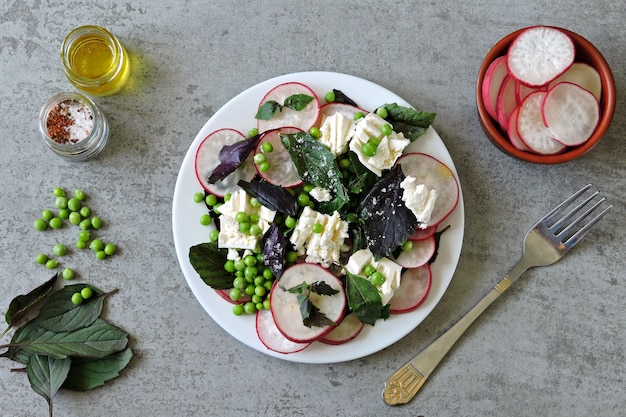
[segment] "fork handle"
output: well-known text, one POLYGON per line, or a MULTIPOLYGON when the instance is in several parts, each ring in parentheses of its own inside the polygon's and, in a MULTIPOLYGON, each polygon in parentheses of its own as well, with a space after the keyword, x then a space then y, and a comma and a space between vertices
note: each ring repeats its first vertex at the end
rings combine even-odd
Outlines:
POLYGON ((524 271, 520 271, 514 278, 511 274, 519 271, 511 271, 485 296, 453 326, 412 359, 401 367, 387 379, 382 393, 383 399, 388 405, 396 405, 408 403, 416 394, 430 375, 452 347, 470 326, 512 283, 524 271))

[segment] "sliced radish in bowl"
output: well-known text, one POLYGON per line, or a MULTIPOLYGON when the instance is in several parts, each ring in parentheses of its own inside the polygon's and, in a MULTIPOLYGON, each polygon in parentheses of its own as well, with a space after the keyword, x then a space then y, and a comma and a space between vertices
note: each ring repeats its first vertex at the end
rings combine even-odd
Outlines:
POLYGON ((517 118, 517 130, 520 137, 524 144, 534 152, 545 155, 549 155, 559 153, 567 147, 554 139, 551 132, 544 123, 542 113, 543 101, 547 93, 542 91, 538 91, 529 95, 520 106, 517 118))
POLYGON ((509 73, 516 79, 528 86, 543 86, 562 74, 571 66, 575 58, 575 47, 571 38, 561 30, 552 27, 542 26, 536 26, 527 29, 518 35, 509 48, 507 55, 507 65, 509 73))
POLYGON ((563 82, 557 84, 549 90, 543 101, 542 113, 543 117, 543 122, 556 140, 566 146, 577 146, 587 141, 596 129, 600 116, 599 104, 594 94, 575 84, 568 82, 563 82))
POLYGON ((207 178, 220 163, 219 156, 220 150, 226 145, 231 145, 245 139, 245 136, 240 132, 236 130, 226 128, 217 130, 209 134, 200 144, 196 152, 195 163, 195 167, 196 177, 205 190, 219 197, 238 191, 241 188, 236 184, 241 180, 250 181, 257 174, 251 159, 240 168, 222 180, 212 184, 208 182, 207 178))
POLYGON ((507 75, 506 56, 502 56, 495 59, 488 67, 485 74, 482 85, 482 96, 485 109, 494 120, 497 120, 497 112, 496 110, 498 93, 504 79, 507 75))
POLYGON ((570 82, 576 84, 592 93, 598 101, 601 99, 602 93, 602 84, 599 72, 589 64, 581 62, 574 62, 570 68, 563 74, 548 84, 548 90, 561 82, 570 82))

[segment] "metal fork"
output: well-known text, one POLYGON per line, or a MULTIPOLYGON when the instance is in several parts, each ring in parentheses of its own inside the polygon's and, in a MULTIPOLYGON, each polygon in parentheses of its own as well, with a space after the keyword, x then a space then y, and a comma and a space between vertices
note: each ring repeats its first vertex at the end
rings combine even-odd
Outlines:
POLYGON ((533 226, 527 233, 524 240, 522 257, 495 287, 453 326, 411 360, 405 364, 387 379, 382 393, 383 399, 388 405, 397 405, 407 403, 412 399, 451 348, 478 317, 529 268, 550 265, 559 260, 583 238, 591 229, 612 207, 611 204, 594 217, 590 217, 605 201, 598 191, 587 193, 592 185, 588 184, 561 203, 533 226))

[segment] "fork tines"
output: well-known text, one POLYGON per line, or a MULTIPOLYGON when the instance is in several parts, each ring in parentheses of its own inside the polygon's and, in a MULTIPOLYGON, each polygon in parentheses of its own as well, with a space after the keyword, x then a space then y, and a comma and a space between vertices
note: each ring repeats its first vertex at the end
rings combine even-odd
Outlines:
POLYGON ((560 204, 544 217, 539 223, 548 229, 568 247, 572 247, 582 239, 595 223, 599 221, 613 206, 609 205, 604 208, 594 217, 589 216, 593 213, 607 200, 601 195, 599 191, 592 192, 591 195, 586 195, 592 184, 589 184, 582 188, 560 204), (574 206, 579 199, 585 197, 581 202, 574 206))

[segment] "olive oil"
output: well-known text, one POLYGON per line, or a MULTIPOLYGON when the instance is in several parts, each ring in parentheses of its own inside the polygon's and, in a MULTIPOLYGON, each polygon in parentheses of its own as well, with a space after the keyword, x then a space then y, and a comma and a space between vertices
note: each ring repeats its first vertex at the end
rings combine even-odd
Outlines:
POLYGON ((83 26, 72 31, 65 39, 62 50, 62 55, 65 71, 69 81, 77 88, 91 95, 98 96, 105 96, 119 91, 124 85, 128 79, 130 71, 129 57, 123 45, 111 34, 103 28, 96 26, 83 26))

